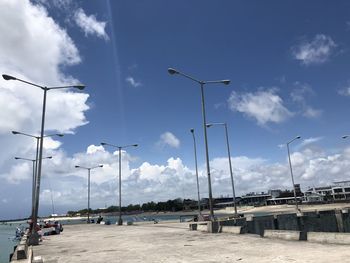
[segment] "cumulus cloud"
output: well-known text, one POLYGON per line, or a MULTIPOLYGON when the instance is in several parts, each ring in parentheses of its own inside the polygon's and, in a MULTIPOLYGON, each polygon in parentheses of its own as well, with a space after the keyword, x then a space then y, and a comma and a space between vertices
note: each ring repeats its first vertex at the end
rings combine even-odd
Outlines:
POLYGON ((138 87, 142 85, 142 83, 135 80, 133 77, 130 76, 125 79, 127 83, 131 85, 133 87, 138 87))
POLYGON ((180 140, 172 133, 170 132, 166 132, 160 135, 160 137, 159 142, 158 140, 157 145, 161 147, 168 146, 175 148, 179 148, 180 144, 180 140))
MULTIPOLYGON (((53 160, 46 160, 43 166, 43 172, 41 193, 42 211, 51 211, 51 194, 53 195, 55 206, 61 207, 63 213, 70 209, 77 209, 86 207, 87 177, 87 171, 82 169, 75 169, 74 165, 89 166, 104 164, 103 168, 98 168, 91 171, 91 204, 93 208, 116 205, 118 193, 118 152, 108 152, 102 146, 90 145, 85 151, 69 156, 61 150, 47 150, 55 153, 53 160)), ((195 170, 190 168, 179 158, 171 157, 164 163, 158 163, 143 162, 136 166, 133 157, 123 150, 122 155, 122 199, 123 205, 143 203, 150 201, 163 201, 176 198, 196 198, 196 181, 195 170)), ((304 147, 292 147, 291 158, 296 183, 300 183, 303 189, 313 185, 327 185, 335 181, 346 180, 350 175, 350 148, 330 154, 320 148, 311 147, 320 141, 321 137, 308 138, 303 141, 304 147), (295 152, 295 148, 301 148, 295 152)), ((285 159, 280 162, 272 162, 263 158, 251 158, 247 156, 235 156, 231 158, 236 191, 238 196, 252 191, 259 192, 266 191, 270 189, 291 189, 290 174, 287 156, 285 152, 285 159)), ((229 167, 227 157, 217 157, 210 160, 213 196, 231 195, 232 191, 229 167)), ((5 183, 15 184, 18 188, 21 185, 30 185, 31 179, 31 162, 19 162, 6 173, 0 176, 5 183)), ((208 197, 208 188, 205 164, 201 163, 199 167, 199 176, 200 192, 202 197, 208 197)))
POLYGON ((305 41, 296 46, 292 47, 292 52, 295 59, 299 60, 302 64, 306 65, 317 64, 321 64, 327 61, 330 57, 337 46, 331 37, 323 34, 318 34, 310 41, 305 41))
POLYGON ((74 18, 74 19, 76 23, 84 32, 86 36, 89 35, 95 35, 106 40, 110 39, 109 38, 105 30, 106 24, 106 22, 98 21, 94 15, 90 15, 90 16, 86 15, 86 14, 82 8, 79 8, 79 9, 75 11, 74 18))
MULTIPOLYGON (((81 61, 79 53, 72 40, 65 31, 57 25, 53 19, 49 17, 44 7, 32 4, 28 1, 2 1, 0 5, 0 14, 3 19, 0 23, 0 30, 7 36, 0 41, 0 71, 36 83, 48 86, 61 85, 80 82, 70 76, 64 75, 61 71, 61 66, 74 65, 81 61)), ((0 123, 0 133, 4 134, 12 130, 26 129, 27 132, 34 132, 38 130, 41 117, 42 99, 43 94, 42 90, 16 81, 6 81, 1 78, 0 83, 1 114, 0 123)), ((88 98, 87 94, 72 92, 68 90, 53 90, 48 92, 46 126, 47 130, 57 130, 61 132, 72 132, 77 127, 87 123, 84 112, 89 108, 86 103, 88 98)))
MULTIPOLYGON (((11 1, 0 1, 0 30, 5 37, 0 39, 0 72, 41 85, 50 86, 56 86, 80 83, 75 78, 63 72, 62 69, 81 63, 81 58, 79 52, 74 42, 65 30, 61 27, 49 16, 47 11, 39 2, 35 4, 27 0, 15 0, 11 1)), ((13 160, 13 156, 20 156, 30 158, 35 157, 36 144, 33 139, 19 135, 13 136, 10 130, 16 130, 37 136, 40 128, 43 93, 41 89, 16 81, 6 81, 0 78, 0 143, 5 151, 0 151, 0 163, 3 172, 2 179, 16 184, 19 188, 24 180, 30 182, 32 175, 31 164, 13 160)), ((46 123, 45 127, 47 131, 74 133, 76 128, 86 124, 85 112, 90 108, 87 104, 88 94, 82 93, 68 89, 66 90, 50 90, 47 95, 46 123)), ((53 155, 61 144, 56 138, 45 138, 44 145, 45 156, 53 155)), ((0 192, 6 194, 6 185, 0 185, 0 192)), ((59 162, 56 160, 51 163, 59 162)))
POLYGON ((242 113, 247 116, 256 120, 259 125, 265 125, 268 123, 280 123, 293 116, 293 113, 286 108, 283 104, 283 100, 277 93, 277 89, 269 89, 265 90, 260 90, 256 92, 240 93, 233 91, 230 96, 228 100, 229 108, 233 111, 237 111, 242 113))
MULTIPOLYGON (((0 40, 0 72, 12 75, 25 80, 47 86, 55 86, 79 83, 75 78, 62 72, 62 68, 80 63, 81 59, 78 50, 66 31, 59 26, 48 14, 46 9, 39 4, 35 5, 28 0, 0 1, 0 16, 4 19, 0 20, 0 30, 7 37, 0 40)), ((15 155, 22 154, 35 156, 35 143, 31 144, 32 140, 21 136, 15 136, 10 133, 11 130, 16 130, 31 134, 37 135, 40 127, 43 93, 41 89, 16 81, 6 81, 0 78, 0 142, 5 151, 0 151, 0 163, 5 170, 15 163, 9 161, 15 155)), ((87 104, 88 94, 75 92, 68 90, 50 90, 47 95, 46 130, 73 133, 76 128, 87 123, 85 112, 90 108, 87 104)), ((47 147, 56 148, 60 143, 47 138, 45 139, 47 147)))

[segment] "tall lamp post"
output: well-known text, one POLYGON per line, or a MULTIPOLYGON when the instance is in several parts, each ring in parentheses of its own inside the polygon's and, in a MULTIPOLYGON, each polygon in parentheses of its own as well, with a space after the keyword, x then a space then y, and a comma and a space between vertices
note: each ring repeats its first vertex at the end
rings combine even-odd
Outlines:
MULTIPOLYGON (((36 168, 37 159, 31 159, 19 157, 13 157, 17 160, 21 160, 30 161, 32 162, 33 175, 31 176, 33 177, 32 182, 32 203, 31 214, 31 218, 33 221, 34 208, 33 203, 34 205, 35 197, 35 184, 36 168)), ((42 159, 52 159, 52 156, 47 156, 49 157, 45 157, 42 159)))
POLYGON ((36 227, 38 214, 40 190, 40 183, 42 168, 43 141, 44 135, 45 114, 46 110, 46 103, 47 91, 51 90, 55 90, 69 88, 74 88, 82 90, 86 87, 80 84, 78 85, 73 85, 53 87, 48 87, 35 84, 9 75, 3 74, 2 77, 6 80, 16 80, 24 83, 41 89, 44 91, 43 98, 42 118, 41 123, 41 128, 40 141, 38 161, 38 166, 36 180, 36 192, 34 208, 33 225, 32 232, 29 239, 29 245, 39 245, 39 236, 36 230, 36 227))
POLYGON ((228 132, 227 123, 211 123, 206 125, 208 128, 217 125, 223 125, 225 129, 226 140, 228 156, 230 173, 232 187, 233 197, 234 210, 235 212, 234 216, 237 217, 238 215, 237 210, 236 199, 234 182, 232 166, 231 159, 230 149, 228 136, 228 132))
POLYGON ((290 170, 292 181, 293 186, 294 198, 297 212, 298 211, 299 211, 297 199, 295 186, 293 174, 291 160, 290 155, 289 144, 296 140, 301 138, 301 136, 297 136, 286 144, 287 145, 287 149, 289 162, 290 170))
POLYGON ((102 168, 103 166, 104 165, 100 165, 93 167, 85 167, 77 165, 74 167, 77 168, 88 170, 88 208, 87 213, 88 217, 87 222, 89 225, 90 221, 90 171, 96 168, 102 168))
POLYGON ((206 121, 205 106, 204 89, 204 85, 209 84, 221 84, 228 85, 230 82, 230 80, 221 80, 207 81, 199 80, 191 76, 181 72, 173 68, 168 68, 168 73, 172 75, 177 74, 189 79, 199 84, 200 85, 201 93, 202 115, 203 119, 204 139, 205 144, 206 162, 208 181, 209 199, 210 217, 212 221, 214 220, 214 216, 213 205, 212 195, 211 178, 209 161, 208 144, 207 138, 206 121))
POLYGON ((123 224, 121 206, 121 150, 130 147, 136 147, 139 145, 137 144, 127 145, 123 146, 119 146, 103 142, 100 144, 103 146, 112 146, 110 147, 118 148, 119 152, 119 214, 118 225, 122 225, 123 224))
MULTIPOLYGON (((32 221, 33 219, 34 211, 34 207, 36 192, 35 192, 37 172, 38 162, 37 163, 38 157, 39 147, 40 137, 25 133, 16 131, 12 131, 12 134, 17 135, 21 135, 29 137, 36 139, 36 153, 35 162, 33 162, 33 164, 35 163, 35 168, 33 172, 33 181, 32 186, 33 184, 32 193, 32 221)), ((62 134, 52 134, 48 135, 44 135, 43 137, 51 137, 56 136, 61 137, 65 136, 62 134)))
POLYGON ((194 149, 194 157, 195 161, 196 177, 197 186, 198 202, 198 207, 199 219, 202 219, 201 211, 200 198, 199 181, 198 172, 197 157, 196 142, 195 135, 193 127, 190 131, 192 133, 194 149))

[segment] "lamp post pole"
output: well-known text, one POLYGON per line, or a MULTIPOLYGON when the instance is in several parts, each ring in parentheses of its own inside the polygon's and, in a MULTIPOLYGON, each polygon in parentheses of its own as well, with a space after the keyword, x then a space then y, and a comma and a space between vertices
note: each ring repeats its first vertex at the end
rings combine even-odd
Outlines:
POLYGON ((102 168, 103 166, 104 165, 100 165, 93 167, 85 167, 77 165, 76 164, 75 168, 79 168, 84 169, 88 171, 88 196, 87 196, 88 201, 87 218, 88 216, 87 223, 88 225, 90 222, 90 174, 92 169, 98 168, 102 168))
POLYGON ((202 116, 203 120, 204 140, 205 146, 206 162, 208 181, 209 202, 210 216, 211 221, 215 220, 214 216, 213 205, 212 190, 211 181, 211 177, 209 161, 208 142, 207 138, 206 121, 205 104, 204 89, 204 85, 209 84, 223 84, 228 85, 230 82, 230 80, 221 80, 207 81, 199 80, 191 76, 172 68, 168 68, 168 73, 172 75, 177 74, 189 79, 199 84, 200 85, 201 93, 202 116))
MULTIPOLYGON (((17 131, 12 131, 12 134, 17 135, 21 135, 29 137, 36 139, 36 156, 34 161, 33 159, 33 165, 35 164, 35 167, 33 166, 33 173, 32 192, 32 209, 31 216, 33 222, 34 210, 34 205, 36 198, 36 181, 37 173, 38 161, 39 145, 40 137, 38 136, 33 135, 17 131)), ((46 135, 42 137, 50 137, 57 136, 62 137, 65 135, 61 134, 49 134, 51 135, 46 135)), ((17 158, 20 159, 24 159, 22 158, 17 158)))
MULTIPOLYGON (((31 217, 33 221, 34 210, 34 206, 33 206, 35 199, 35 183, 34 185, 36 173, 35 166, 36 168, 37 159, 31 159, 19 157, 15 157, 16 160, 20 160, 31 161, 32 163, 32 174, 33 172, 32 179, 32 200, 31 217)), ((42 159, 52 159, 52 156, 48 156, 50 157, 45 157, 42 159)))
POLYGON ((121 149, 123 148, 119 147, 119 157, 118 155, 119 159, 119 216, 118 225, 122 225, 123 221, 122 223, 122 215, 121 198, 121 149))
POLYGON ((193 127, 190 131, 191 131, 193 139, 194 151, 195 166, 196 174, 197 191, 198 199, 198 211, 200 219, 202 219, 201 211, 200 198, 199 181, 198 170, 197 159, 196 142, 194 131, 193 127))
POLYGON ((122 149, 130 147, 136 147, 139 145, 137 144, 127 145, 123 146, 119 146, 103 142, 100 144, 103 146, 107 145, 118 149, 119 156, 119 214, 118 225, 122 225, 123 224, 122 215, 121 197, 121 175, 122 177, 121 170, 121 160, 122 149))
POLYGON ((48 87, 35 84, 9 75, 3 74, 2 77, 6 80, 16 80, 41 89, 44 91, 43 100, 42 117, 41 124, 40 141, 38 161, 35 192, 36 192, 34 206, 33 226, 31 235, 29 239, 29 245, 39 245, 39 236, 36 230, 37 221, 39 204, 40 194, 40 184, 42 168, 43 143, 44 135, 45 118, 46 108, 46 103, 47 91, 52 90, 70 88, 76 88, 81 90, 85 88, 85 86, 80 84, 78 85, 61 86, 55 87, 48 87))
POLYGON ((208 128, 215 125, 223 125, 225 129, 225 133, 226 141, 228 156, 229 165, 231 181, 233 197, 234 210, 234 214, 236 218, 238 215, 237 210, 236 197, 235 192, 235 188, 233 174, 231 157, 230 150, 229 142, 228 133, 227 123, 211 123, 206 125, 208 128))
POLYGON ((287 146, 288 157, 290 169, 291 177, 293 186, 294 198, 297 212, 298 211, 299 211, 297 199, 295 186, 293 173, 291 160, 290 155, 289 144, 296 140, 302 138, 299 136, 297 136, 286 144, 287 146))

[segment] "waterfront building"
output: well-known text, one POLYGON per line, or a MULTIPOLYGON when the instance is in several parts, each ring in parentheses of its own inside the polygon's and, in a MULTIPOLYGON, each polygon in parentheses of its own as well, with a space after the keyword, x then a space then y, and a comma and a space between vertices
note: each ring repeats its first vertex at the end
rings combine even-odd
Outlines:
POLYGON ((305 192, 305 196, 304 201, 307 202, 314 202, 335 201, 339 201, 350 200, 350 181, 338 181, 340 182, 335 182, 331 185, 329 186, 317 187, 310 188, 305 192))
POLYGON ((271 198, 272 197, 271 194, 262 192, 263 193, 256 193, 252 192, 242 196, 241 198, 241 202, 239 202, 243 205, 252 205, 256 206, 267 205, 267 200, 271 198))

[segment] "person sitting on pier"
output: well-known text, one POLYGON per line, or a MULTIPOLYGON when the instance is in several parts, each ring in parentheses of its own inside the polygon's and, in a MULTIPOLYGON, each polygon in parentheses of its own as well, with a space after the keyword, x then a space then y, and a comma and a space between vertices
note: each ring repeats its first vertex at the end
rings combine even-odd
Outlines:
POLYGON ((102 222, 103 218, 103 216, 102 218, 100 214, 96 222, 96 224, 100 224, 102 222))

